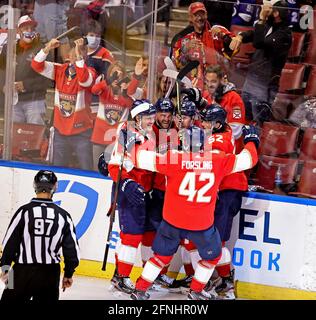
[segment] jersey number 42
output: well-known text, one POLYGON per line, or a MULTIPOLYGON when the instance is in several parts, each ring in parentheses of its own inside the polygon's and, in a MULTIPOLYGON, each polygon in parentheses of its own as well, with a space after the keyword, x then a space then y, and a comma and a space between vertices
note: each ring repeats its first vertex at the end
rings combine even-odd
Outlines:
POLYGON ((206 203, 211 201, 211 196, 204 196, 212 187, 214 185, 215 179, 214 173, 210 172, 204 172, 198 175, 194 172, 187 172, 182 181, 179 187, 178 193, 183 196, 187 196, 187 201, 193 202, 196 195, 196 203, 206 203), (208 182, 200 188, 196 190, 196 182, 197 178, 201 182, 205 181, 208 182))

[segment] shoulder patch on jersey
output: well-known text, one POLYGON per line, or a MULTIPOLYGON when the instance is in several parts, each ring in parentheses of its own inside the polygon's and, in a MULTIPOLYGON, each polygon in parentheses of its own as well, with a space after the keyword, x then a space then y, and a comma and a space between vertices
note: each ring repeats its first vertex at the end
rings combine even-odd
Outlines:
POLYGON ((238 107, 233 107, 233 119, 241 119, 242 115, 240 107, 236 106, 238 107))

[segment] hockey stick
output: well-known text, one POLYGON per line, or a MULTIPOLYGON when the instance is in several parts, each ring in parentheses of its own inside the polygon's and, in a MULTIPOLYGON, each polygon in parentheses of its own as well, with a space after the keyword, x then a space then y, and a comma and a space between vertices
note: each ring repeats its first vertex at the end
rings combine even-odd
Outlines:
POLYGON ((56 40, 59 40, 65 37, 69 34, 80 27, 77 26, 75 26, 70 29, 61 34, 56 37, 56 40))
MULTIPOLYGON (((102 268, 101 270, 104 271, 106 270, 106 266, 110 245, 110 239, 113 227, 117 202, 119 189, 119 185, 121 178, 123 168, 125 152, 126 150, 127 135, 126 134, 126 138, 124 134, 124 139, 123 150, 120 161, 120 165, 118 175, 116 182, 114 193, 114 197, 113 201, 109 210, 109 214, 106 215, 110 217, 109 226, 106 244, 103 261, 102 268)), ((120 133, 120 132, 120 128, 118 131, 118 138, 120 133)), ((123 122, 121 128, 123 125, 127 122, 123 122)))
POLYGON ((178 113, 180 117, 180 121, 182 118, 181 119, 180 101, 180 83, 184 77, 194 69, 198 67, 199 63, 199 61, 191 61, 187 63, 179 72, 176 79, 176 85, 177 101, 177 105, 178 113))
MULTIPOLYGON (((177 69, 172 60, 169 56, 166 56, 164 59, 164 63, 167 69, 168 69, 172 70, 177 71, 177 69)), ((169 98, 170 95, 172 91, 175 84, 175 79, 171 78, 170 79, 170 84, 166 94, 165 93, 165 98, 169 98)), ((168 82, 168 79, 165 79, 166 83, 168 82)), ((167 75, 166 77, 168 77, 167 75)))
MULTIPOLYGON (((173 80, 176 80, 178 76, 179 72, 175 70, 169 69, 164 69, 163 71, 163 75, 173 80)), ((186 88, 192 88, 193 86, 191 81, 188 77, 184 76, 181 80, 181 82, 185 84, 186 88)))

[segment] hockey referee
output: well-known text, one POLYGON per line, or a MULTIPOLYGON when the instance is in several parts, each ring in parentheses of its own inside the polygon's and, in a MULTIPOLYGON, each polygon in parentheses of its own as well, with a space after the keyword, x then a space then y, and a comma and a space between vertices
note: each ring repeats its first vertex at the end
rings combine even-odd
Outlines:
POLYGON ((3 253, 0 259, 0 266, 2 270, 1 280, 7 283, 12 283, 11 275, 14 281, 11 289, 9 285, 3 292, 1 301, 26 301, 32 299, 37 301, 46 302, 57 301, 59 297, 60 267, 61 255, 61 251, 64 258, 64 276, 62 282, 62 289, 64 290, 72 285, 73 280, 72 276, 79 263, 79 248, 73 223, 70 214, 52 202, 52 197, 57 187, 57 178, 53 171, 41 170, 34 177, 34 186, 36 197, 31 200, 31 202, 19 208, 13 217, 6 232, 3 242, 3 253), (8 271, 12 263, 14 264, 10 273, 8 271))

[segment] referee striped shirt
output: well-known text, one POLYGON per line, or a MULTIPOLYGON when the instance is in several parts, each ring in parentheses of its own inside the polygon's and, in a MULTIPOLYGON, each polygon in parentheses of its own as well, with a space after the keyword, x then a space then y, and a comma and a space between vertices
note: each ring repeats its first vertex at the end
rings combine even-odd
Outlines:
POLYGON ((79 263, 79 247, 75 232, 75 228, 69 213, 53 203, 51 199, 32 198, 31 202, 19 208, 11 220, 3 241, 3 254, 0 260, 0 266, 10 266, 13 262, 21 264, 56 264, 61 262, 61 253, 64 257, 65 269, 65 277, 72 277, 73 272, 79 263))

